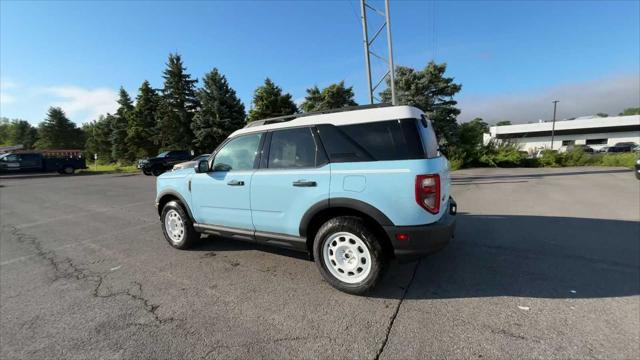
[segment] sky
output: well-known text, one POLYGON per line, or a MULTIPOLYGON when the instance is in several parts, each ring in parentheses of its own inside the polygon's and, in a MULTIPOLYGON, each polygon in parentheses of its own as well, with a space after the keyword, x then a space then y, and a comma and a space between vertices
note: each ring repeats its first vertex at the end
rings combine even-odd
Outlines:
MULTIPOLYGON (((0 116, 25 119, 36 124, 45 118, 49 106, 61 106, 71 120, 81 124, 116 109, 116 93, 122 85, 134 98, 141 83, 148 79, 155 88, 162 88, 162 74, 169 52, 181 53, 188 73, 199 79, 216 66, 225 76, 249 110, 254 89, 270 77, 299 103, 304 99, 306 89, 314 85, 322 87, 343 80, 355 90, 357 103, 368 103, 359 0, 331 1, 42 1, 33 2, 0 0, 0 116)), ((558 118, 569 118, 603 112, 613 115, 628 107, 640 106, 640 1, 411 1, 391 0, 391 24, 395 64, 421 69, 431 60, 447 63, 447 74, 463 86, 456 98, 462 111, 459 122, 481 117, 490 123, 500 120, 525 122, 552 118, 552 100, 558 99, 558 118)), ((374 33, 383 18, 370 11, 370 33, 374 33)), ((372 58, 375 79, 384 74, 384 63, 372 58)), ((386 44, 383 36, 375 45, 376 52, 385 54, 386 44)), ((370 1, 375 7, 384 8, 382 1, 370 1)))

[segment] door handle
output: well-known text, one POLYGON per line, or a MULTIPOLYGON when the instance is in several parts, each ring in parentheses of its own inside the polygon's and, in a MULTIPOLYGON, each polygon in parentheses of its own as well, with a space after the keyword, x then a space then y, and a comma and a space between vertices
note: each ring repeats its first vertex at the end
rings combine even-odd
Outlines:
POLYGON ((227 185, 232 186, 244 186, 244 181, 234 180, 232 180, 228 182, 227 185))
POLYGON ((314 181, 298 180, 291 183, 296 187, 313 187, 317 186, 317 183, 314 181))

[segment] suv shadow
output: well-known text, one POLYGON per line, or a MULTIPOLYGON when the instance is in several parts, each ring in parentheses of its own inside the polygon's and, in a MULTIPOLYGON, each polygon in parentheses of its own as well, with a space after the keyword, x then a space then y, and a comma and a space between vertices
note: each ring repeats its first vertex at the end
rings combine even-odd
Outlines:
MULTIPOLYGON (((614 220, 560 217, 486 215, 459 214, 456 237, 449 246, 441 252, 421 260, 417 268, 413 264, 404 271, 417 271, 405 298, 414 299, 439 299, 506 296, 542 298, 595 298, 632 296, 640 294, 640 222, 614 220)), ((390 284, 385 284, 371 296, 396 298, 395 292, 389 290, 390 284)))
MULTIPOLYGON (((594 298, 632 296, 640 294, 640 222, 615 220, 561 217, 459 214, 455 239, 441 252, 425 258, 418 263, 402 264, 392 263, 390 272, 368 296, 382 298, 400 298, 402 294, 398 287, 404 288, 415 270, 415 275, 406 295, 407 299, 438 299, 504 296, 546 298, 594 298)), ((216 237, 208 241, 201 241, 192 250, 206 252, 231 251, 260 249, 275 255, 293 257, 303 260, 309 259, 306 255, 298 252, 216 237)))

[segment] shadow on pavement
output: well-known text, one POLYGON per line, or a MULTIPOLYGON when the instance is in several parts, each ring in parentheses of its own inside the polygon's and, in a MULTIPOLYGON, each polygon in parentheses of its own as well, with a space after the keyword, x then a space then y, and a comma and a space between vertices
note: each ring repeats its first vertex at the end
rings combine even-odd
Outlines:
MULTIPOLYGON (((438 253, 422 259, 406 297, 416 299, 462 298, 505 296, 543 298, 595 298, 640 295, 640 222, 630 221, 563 217, 458 214, 456 237, 448 247, 438 253)), ((203 240, 192 250, 205 252, 259 250, 276 255, 308 259, 303 253, 213 236, 203 240)), ((384 281, 368 296, 386 298, 399 298, 397 287, 406 285, 384 281)), ((402 272, 414 272, 415 265, 402 266, 392 263, 391 267, 402 272)))
POLYGON ((0 180, 28 179, 40 179, 58 177, 62 177, 71 178, 81 176, 105 175, 109 174, 114 175, 118 177, 124 177, 141 175, 138 173, 121 173, 106 171, 94 171, 90 172, 78 172, 72 175, 61 174, 55 173, 27 173, 29 172, 14 174, 0 173, 0 180))
POLYGON ((460 183, 467 183, 475 181, 484 181, 504 179, 530 179, 547 177, 564 176, 583 175, 604 174, 619 173, 634 172, 630 169, 605 169, 603 170, 597 170, 575 171, 568 172, 548 173, 521 174, 501 175, 471 176, 459 176, 453 175, 452 182, 453 184, 460 183))
MULTIPOLYGON (((493 216, 460 214, 458 218, 456 239, 441 252, 422 259, 406 298, 425 299, 488 297, 505 296, 543 298, 594 298, 631 296, 640 294, 640 222, 581 218, 530 216, 493 216)), ((384 297, 385 289, 380 289, 378 296, 384 297)))
POLYGON ((255 250, 263 251, 271 254, 296 258, 303 260, 309 260, 309 256, 304 253, 284 248, 280 248, 252 242, 245 241, 223 237, 212 235, 203 235, 203 238, 188 251, 217 252, 232 251, 255 250))

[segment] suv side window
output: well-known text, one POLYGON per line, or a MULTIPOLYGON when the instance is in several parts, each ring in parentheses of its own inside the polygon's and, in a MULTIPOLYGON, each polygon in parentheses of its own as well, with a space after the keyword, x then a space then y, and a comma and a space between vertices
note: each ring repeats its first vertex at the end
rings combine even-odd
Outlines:
POLYGON ((347 162, 374 161, 373 157, 368 152, 342 132, 339 128, 333 125, 326 124, 316 125, 322 142, 331 162, 347 162))
POLYGON ((253 169, 258 150, 263 133, 257 133, 240 136, 229 141, 216 153, 212 166, 213 171, 248 170, 253 169))
POLYGON ((312 168, 324 162, 324 154, 319 150, 314 138, 311 128, 294 128, 290 129, 280 130, 272 132, 267 167, 271 169, 304 168, 312 168))
POLYGON ((376 160, 396 160, 417 159, 424 158, 424 150, 418 134, 414 119, 404 119, 402 120, 396 120, 340 126, 341 130, 363 148, 367 150, 376 160))

